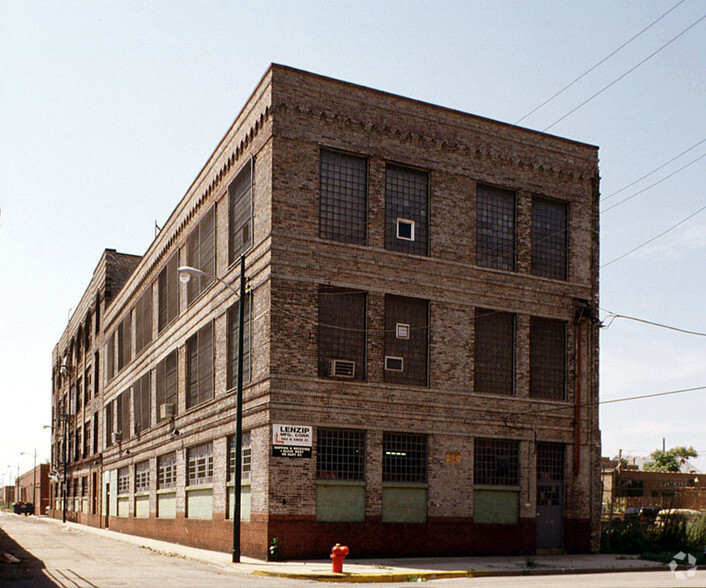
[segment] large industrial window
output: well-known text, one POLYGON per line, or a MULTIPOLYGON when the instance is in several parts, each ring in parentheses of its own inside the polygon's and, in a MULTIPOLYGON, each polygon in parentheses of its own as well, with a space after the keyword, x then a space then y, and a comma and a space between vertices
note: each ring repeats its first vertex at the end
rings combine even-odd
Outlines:
POLYGON ((427 479, 427 435, 396 433, 383 433, 383 482, 396 482, 425 483, 427 479))
POLYGON ((530 322, 530 397, 557 400, 565 400, 566 362, 566 321, 536 317, 531 317, 530 322))
POLYGON ((319 429, 317 433, 317 479, 353 480, 364 480, 365 455, 365 431, 356 431, 332 429, 319 429))
POLYGON ((124 467, 118 469, 118 494, 128 494, 130 491, 130 476, 129 467, 124 467))
POLYGON ((475 313, 474 364, 474 391, 480 393, 513 395, 514 379, 514 339, 515 319, 514 314, 510 313, 477 308, 475 313))
POLYGON ((249 160, 228 187, 229 197, 229 260, 231 264, 250 247, 252 240, 252 231, 253 201, 252 188, 253 183, 252 172, 253 160, 249 160))
POLYGON ((537 443, 537 479, 541 481, 564 481, 565 459, 565 444, 544 442, 542 443, 537 443))
POLYGON ((131 335, 132 329, 131 322, 132 314, 131 310, 124 319, 119 323, 117 331, 118 347, 118 371, 122 370, 131 360, 131 343, 132 339, 131 335))
POLYGON ((532 203, 532 228, 531 232, 532 250, 531 271, 534 275, 563 280, 567 280, 568 226, 568 208, 567 203, 534 196, 532 203))
POLYGON ((172 453, 161 456, 159 456, 157 462, 157 485, 158 489, 168 489, 176 487, 176 453, 172 453))
POLYGON ((187 242, 187 265, 204 271, 207 275, 192 276, 187 284, 187 303, 191 304, 213 281, 212 275, 216 273, 216 247, 215 204, 205 215, 189 235, 187 242))
MULTIPOLYGON (((242 481, 249 481, 251 474, 252 451, 251 446, 251 432, 245 432, 242 434, 241 449, 241 477, 242 481)), ((235 436, 228 436, 228 455, 229 457, 227 475, 227 480, 230 481, 234 480, 235 468, 235 436)))
POLYGON ((158 363, 156 370, 156 401, 158 422, 170 418, 169 412, 176 414, 178 405, 177 400, 178 373, 177 360, 177 351, 173 351, 168 356, 158 363), (170 406, 170 408, 163 409, 162 406, 170 406))
POLYGON ((474 485, 506 486, 519 486, 519 446, 518 441, 497 439, 476 439, 474 446, 474 485))
POLYGON ((117 432, 120 436, 120 440, 125 441, 131 437, 130 426, 130 393, 129 389, 121 393, 117 398, 117 432))
POLYGON ((187 485, 192 486, 210 484, 213 479, 213 447, 211 442, 187 449, 187 485))
POLYGON ((477 264, 486 267, 511 271, 515 270, 516 229, 515 224, 516 217, 515 192, 503 189, 479 184, 477 188, 477 207, 476 240, 477 264))
POLYGON ((134 424, 134 431, 136 435, 150 428, 151 424, 151 404, 150 400, 151 372, 149 371, 133 383, 133 402, 134 424))
POLYGON ((106 347, 106 372, 107 382, 111 381, 115 374, 115 332, 108 335, 106 347))
POLYGON ((145 492, 149 491, 150 483, 150 468, 149 459, 135 464, 135 492, 145 492))
POLYGON ((329 377, 365 380, 366 372, 366 293, 358 291, 320 286, 318 300, 319 344, 318 348, 319 364, 319 377, 329 377))
POLYGON ((153 331, 152 326, 152 288, 150 284, 144 293, 139 298, 135 308, 135 338, 136 354, 139 354, 152 340, 153 331))
POLYGON ((115 400, 108 402, 105 408, 105 416, 104 420, 105 426, 105 432, 104 430, 105 439, 104 443, 105 447, 110 447, 113 443, 113 439, 114 407, 115 400))
POLYGON ((174 253, 160 273, 158 277, 158 331, 160 332, 170 324, 175 319, 179 312, 178 305, 178 290, 179 283, 177 270, 179 262, 178 256, 178 251, 174 253))
POLYGON ((358 244, 367 244, 367 159, 322 149, 320 156, 320 238, 358 244))
POLYGON ((187 368, 186 399, 187 409, 202 403, 214 397, 214 364, 213 341, 213 323, 209 322, 186 342, 187 368))
POLYGON ((389 164, 386 168, 385 208, 386 219, 385 224, 385 245, 387 249, 423 255, 428 255, 428 227, 429 209, 428 188, 429 182, 428 173, 389 164))
MULTIPOLYGON (((227 385, 229 389, 235 388, 237 383, 238 361, 239 306, 240 300, 228 309, 228 380, 227 385)), ((251 314, 252 294, 246 294, 244 300, 245 305, 244 310, 243 353, 243 382, 250 382, 251 374, 252 329, 251 326, 251 314)))
POLYGON ((385 351, 384 382, 391 383, 423 386, 427 386, 428 328, 428 302, 424 300, 390 295, 385 295, 385 351))

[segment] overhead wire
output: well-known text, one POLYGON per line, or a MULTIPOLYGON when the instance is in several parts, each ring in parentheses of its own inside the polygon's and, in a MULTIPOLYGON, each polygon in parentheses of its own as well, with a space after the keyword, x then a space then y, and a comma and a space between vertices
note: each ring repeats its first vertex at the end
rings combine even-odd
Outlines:
POLYGON ((637 322, 682 333, 692 335, 706 337, 706 333, 684 329, 636 317, 615 313, 603 308, 599 308, 609 315, 609 320, 608 324, 605 324, 605 318, 602 327, 607 328, 611 326, 614 320, 620 318, 637 322))

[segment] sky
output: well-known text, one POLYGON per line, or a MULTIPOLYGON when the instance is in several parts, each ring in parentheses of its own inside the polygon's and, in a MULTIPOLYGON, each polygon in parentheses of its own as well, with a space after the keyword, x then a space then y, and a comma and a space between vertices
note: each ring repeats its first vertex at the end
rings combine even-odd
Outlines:
MULTIPOLYGON (((12 483, 17 470, 30 470, 36 448, 39 463, 49 458, 51 400, 51 355, 105 248, 143 255, 153 238, 155 222, 163 225, 269 66, 275 62, 513 124, 637 35, 633 40, 546 105, 522 120, 521 125, 599 146, 602 209, 635 195, 601 216, 601 319, 600 387, 604 401, 706 386, 706 338, 611 316, 615 313, 706 334, 703 306, 706 245, 706 123, 706 21, 706 1, 435 0, 290 1, 106 0, 66 1, 0 0, 0 484, 12 483), (610 262, 678 224, 674 229, 614 263, 610 262), (677 4, 663 19, 638 34, 677 4)), ((692 445, 704 456, 693 462, 706 473, 706 390, 601 405, 603 455, 628 454, 641 457, 662 446, 692 445)))

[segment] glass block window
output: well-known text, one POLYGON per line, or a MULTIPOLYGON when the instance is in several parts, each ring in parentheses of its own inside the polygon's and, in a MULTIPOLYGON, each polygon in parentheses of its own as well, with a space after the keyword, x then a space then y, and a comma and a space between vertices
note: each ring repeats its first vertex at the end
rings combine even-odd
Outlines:
POLYGON ((187 265, 203 271, 211 275, 191 275, 187 285, 187 303, 191 304, 213 281, 212 275, 216 273, 216 228, 215 224, 216 214, 216 207, 214 204, 188 236, 186 246, 187 265))
POLYGON ((130 491, 130 478, 129 467, 118 468, 118 494, 128 494, 130 491))
POLYGON ((168 261, 166 265, 160 272, 158 278, 158 331, 160 332, 170 324, 177 316, 179 311, 178 304, 178 295, 179 285, 177 268, 179 263, 179 256, 177 250, 168 261))
POLYGON ((175 452, 161 456, 159 456, 157 462, 157 485, 158 489, 168 489, 176 487, 176 454, 175 452))
POLYGON ((385 207, 385 245, 387 249, 423 255, 428 255, 429 182, 428 173, 394 165, 387 165, 386 170, 385 207))
POLYGON ((177 352, 176 349, 164 359, 158 363, 156 370, 156 393, 157 417, 161 422, 160 405, 171 403, 173 407, 174 414, 176 414, 178 406, 177 399, 178 373, 177 352))
POLYGON ((150 465, 148 460, 135 464, 135 492, 145 492, 149 491, 150 481, 150 465))
MULTIPOLYGON (((228 309, 227 321, 228 319, 228 381, 227 385, 229 389, 235 388, 237 384, 238 360, 239 324, 239 308, 240 300, 228 309)), ((252 313, 251 309, 252 305, 252 294, 246 294, 244 299, 245 303, 244 314, 243 349, 243 382, 249 382, 251 377, 252 337, 252 313)))
POLYGON ((253 180, 252 174, 253 162, 249 160, 228 187, 229 197, 229 260, 232 265, 250 246, 252 241, 253 196, 252 192, 253 180))
POLYGON ((476 212, 477 216, 476 227, 476 239, 477 265, 486 267, 511 271, 515 271, 516 227, 516 199, 515 192, 499 188, 478 184, 477 191, 476 212))
POLYGON ((475 334, 474 355, 475 359, 474 386, 475 391, 480 393, 512 395, 514 390, 514 377, 515 315, 510 313, 477 308, 475 314, 475 334))
MULTIPOLYGON (((249 431, 242 434, 241 459, 241 481, 250 480, 251 472, 252 455, 251 442, 251 435, 249 431)), ((235 436, 228 436, 228 454, 229 456, 227 477, 228 481, 233 481, 235 472, 235 436)))
POLYGON ((213 444, 211 442, 187 449, 187 485, 192 486, 210 484, 213 479, 213 444))
POLYGON ((335 377, 332 360, 346 360, 355 364, 353 380, 365 380, 366 374, 366 293, 352 290, 320 286, 318 300, 319 343, 318 347, 319 365, 319 377, 335 377))
POLYGON ((133 383, 133 403, 134 425, 134 431, 136 435, 150 428, 151 424, 151 404, 150 400, 151 374, 149 371, 133 383))
POLYGON ((392 433, 383 433, 383 482, 406 482, 427 483, 427 436, 418 434, 392 433))
POLYGON ((537 479, 549 481, 563 481, 565 468, 565 445, 558 443, 552 443, 545 442, 537 444, 537 479))
POLYGON ((389 361, 384 372, 384 381, 388 383, 405 384, 419 386, 427 386, 428 344, 428 301, 398 296, 385 295, 385 356, 390 357, 401 358, 403 362, 397 362, 396 368, 401 366, 401 370, 392 369, 389 361), (400 334, 408 336, 399 337, 400 334))
POLYGON ((474 485, 519 486, 519 445, 517 441, 498 439, 482 439, 475 439, 474 448, 474 485))
POLYGON ((141 296, 138 301, 135 308, 135 324, 136 328, 135 337, 136 353, 140 353, 152 340, 153 333, 152 326, 152 288, 151 284, 141 296))
POLYGON ((187 409, 202 403, 214 397, 214 363, 213 340, 213 322, 209 322, 186 342, 187 368, 186 399, 187 409))
POLYGON ((566 321, 536 317, 531 317, 530 322, 530 397, 554 400, 565 400, 566 374, 566 321))
POLYGON ((363 480, 365 464, 365 432, 334 429, 318 429, 317 434, 317 479, 363 480))
POLYGON ((365 245, 367 240, 367 159, 326 150, 322 150, 320 156, 320 238, 365 245))
POLYGON ((562 280, 566 280, 568 271, 568 207, 567 203, 534 196, 532 203, 531 249, 532 251, 531 272, 534 275, 562 280))

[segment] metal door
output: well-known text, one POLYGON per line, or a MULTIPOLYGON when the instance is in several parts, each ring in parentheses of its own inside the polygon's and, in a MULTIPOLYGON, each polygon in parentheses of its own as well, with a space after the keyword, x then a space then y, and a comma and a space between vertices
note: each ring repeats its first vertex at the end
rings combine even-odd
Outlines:
POLYGON ((564 445, 553 443, 537 443, 537 501, 536 524, 536 549, 562 549, 564 540, 564 470, 565 450, 564 445))

